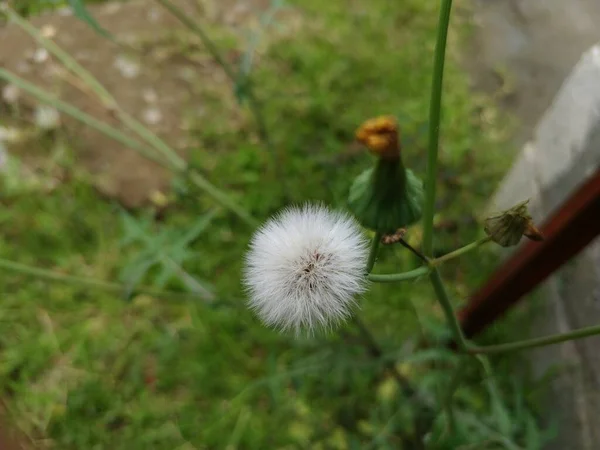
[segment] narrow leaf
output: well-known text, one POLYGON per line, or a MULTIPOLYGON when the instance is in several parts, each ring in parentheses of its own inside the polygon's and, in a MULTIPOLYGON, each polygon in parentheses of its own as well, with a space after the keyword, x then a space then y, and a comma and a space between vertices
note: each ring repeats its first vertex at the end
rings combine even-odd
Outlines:
POLYGON ((86 7, 83 0, 67 0, 72 9, 76 17, 86 23, 95 31, 102 36, 111 40, 115 41, 114 37, 105 29, 102 27, 100 25, 89 12, 86 7))

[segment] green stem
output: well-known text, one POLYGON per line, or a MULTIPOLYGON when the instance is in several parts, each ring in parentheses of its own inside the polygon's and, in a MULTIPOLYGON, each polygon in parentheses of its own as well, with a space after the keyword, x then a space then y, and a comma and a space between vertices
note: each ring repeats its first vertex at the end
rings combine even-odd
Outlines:
POLYGON ((59 59, 68 70, 75 74, 101 98, 105 106, 111 108, 114 102, 114 98, 112 96, 93 75, 84 68, 73 58, 65 51, 51 40, 46 38, 31 24, 8 6, 2 10, 7 14, 9 20, 13 22, 28 34, 39 44, 59 59))
POLYGON ((164 165, 160 157, 138 141, 128 136, 117 129, 85 113, 72 105, 65 103, 51 95, 42 89, 26 81, 14 74, 4 69, 0 68, 0 78, 18 87, 31 95, 41 102, 48 104, 60 111, 115 140, 137 151, 147 158, 164 165))
POLYGON ((185 26, 199 37, 205 47, 217 63, 231 80, 235 82, 236 78, 236 74, 233 68, 222 56, 218 48, 201 27, 196 24, 187 14, 168 0, 156 0, 163 6, 185 26))
POLYGON ((392 283, 401 281, 405 281, 417 278, 427 274, 431 270, 428 266, 423 266, 416 269, 409 271, 401 273, 391 274, 369 274, 368 279, 373 282, 386 283, 392 283))
POLYGON ((415 416, 415 431, 417 448, 421 449, 420 440, 425 433, 429 426, 430 417, 432 417, 435 410, 433 401, 412 386, 411 382, 397 369, 393 361, 385 360, 383 351, 368 328, 358 316, 354 316, 354 322, 356 326, 361 334, 363 341, 373 358, 383 361, 387 370, 391 373, 405 397, 407 401, 414 401, 418 409, 415 416))
MULTIPOLYGON (((130 290, 128 286, 124 284, 112 282, 91 278, 77 276, 31 266, 0 258, 0 268, 22 274, 52 281, 91 286, 97 288, 117 293, 124 294, 130 290)), ((137 292, 155 296, 160 296, 174 298, 198 298, 199 294, 191 294, 157 289, 146 287, 139 287, 134 290, 137 292)))
POLYGON ((478 240, 465 246, 453 251, 438 258, 429 261, 430 266, 435 267, 444 263, 450 260, 458 257, 464 254, 474 250, 478 248, 482 245, 486 243, 491 241, 491 237, 488 236, 478 240))
POLYGON ((469 346, 465 351, 470 354, 487 354, 514 351, 530 349, 545 346, 552 345, 572 340, 584 338, 600 334, 600 325, 587 327, 561 334, 544 337, 530 339, 511 343, 501 344, 482 347, 473 346, 469 346))
MULTIPOLYGON (((7 71, 0 68, 0 78, 22 89, 40 101, 49 104, 58 110, 91 127, 138 152, 145 157, 154 161, 166 168, 183 173, 187 173, 179 166, 175 167, 144 145, 113 127, 85 113, 77 108, 58 99, 38 87, 7 71)), ((197 171, 189 171, 187 179, 211 197, 219 204, 234 213, 242 219, 244 223, 251 227, 257 227, 257 221, 243 208, 231 199, 231 197, 212 184, 197 171)))
POLYGON ((76 61, 69 53, 65 51, 51 40, 46 38, 33 26, 9 8, 6 11, 10 19, 20 27, 42 46, 55 56, 70 71, 78 77, 87 86, 96 94, 102 103, 108 110, 112 112, 129 128, 163 155, 163 156, 175 170, 183 171, 186 167, 186 162, 166 143, 141 123, 122 109, 116 100, 93 75, 76 61))
POLYGON ((451 328, 457 342, 459 350, 466 351, 468 350, 468 345, 464 336, 459 322, 455 314, 449 298, 447 294, 438 271, 437 268, 433 268, 430 273, 430 280, 447 321, 451 328))
POLYGON ((367 263, 367 273, 370 274, 374 267, 378 252, 382 235, 380 232, 376 232, 373 237, 367 263))
POLYGON ((427 264, 429 264, 430 261, 422 252, 415 248, 402 238, 402 239, 398 240, 401 245, 409 250, 423 262, 427 264))
POLYGON ((439 17, 437 40, 435 50, 429 117, 429 131, 425 199, 423 217, 423 249, 426 256, 431 256, 433 252, 433 222, 435 210, 436 186, 441 109, 442 91, 446 44, 452 4, 452 0, 442 0, 439 17))
POLYGON ((456 429, 456 421, 453 408, 453 397, 458 387, 463 373, 466 366, 459 361, 453 373, 448 386, 448 390, 443 400, 443 408, 447 416, 448 422, 448 426, 450 435, 453 435, 456 429))
MULTIPOLYGON (((238 77, 232 65, 228 63, 222 55, 218 48, 202 28, 180 9, 169 0, 155 0, 159 3, 178 19, 181 23, 198 36, 212 57, 223 70, 229 79, 235 84, 239 83, 238 77)), ((244 79, 244 88, 248 101, 250 110, 252 113, 257 126, 257 131, 260 139, 264 144, 272 159, 275 175, 282 185, 283 192, 288 196, 286 181, 284 176, 281 172, 278 155, 272 142, 266 123, 260 103, 254 92, 252 84, 248 79, 244 79)))
POLYGON ((190 171, 188 177, 190 181, 222 205, 234 213, 243 220, 243 222, 252 228, 256 228, 259 224, 257 220, 242 207, 237 203, 231 199, 231 197, 213 185, 204 177, 196 171, 190 171))
MULTIPOLYGON (((147 149, 132 139, 128 138, 117 130, 98 120, 83 113, 70 105, 62 104, 62 111, 108 135, 108 136, 116 139, 145 156, 172 170, 182 173, 186 173, 187 163, 165 142, 154 133, 120 107, 115 99, 90 72, 83 67, 70 55, 52 41, 46 38, 34 27, 9 8, 5 9, 9 17, 35 40, 60 60, 65 67, 81 79, 98 97, 105 107, 115 114, 120 121, 161 154, 165 161, 149 153, 147 149), (123 142, 123 136, 125 136, 129 143, 123 142)), ((238 205, 224 192, 214 186, 200 174, 195 171, 195 176, 190 181, 211 196, 219 203, 239 216, 248 226, 255 227, 257 223, 242 207, 238 205)), ((29 92, 43 101, 41 94, 45 94, 47 101, 53 98, 33 85, 29 85, 29 92)), ((55 99, 53 105, 59 110, 59 101, 55 99)), ((13 84, 19 84, 14 80, 16 76, 13 75, 13 84)), ((21 84, 26 84, 25 80, 21 80, 21 84)))

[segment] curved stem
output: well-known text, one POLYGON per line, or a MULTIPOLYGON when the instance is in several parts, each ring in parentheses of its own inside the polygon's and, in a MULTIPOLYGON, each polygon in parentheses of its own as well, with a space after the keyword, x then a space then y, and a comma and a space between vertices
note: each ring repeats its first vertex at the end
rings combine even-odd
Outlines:
POLYGON ((373 269, 376 259, 382 235, 380 232, 376 232, 373 237, 367 263, 367 273, 369 274, 373 269))
POLYGON ((423 266, 416 269, 409 271, 400 273, 392 274, 369 274, 368 279, 373 282, 386 283, 392 283, 401 281, 405 281, 417 278, 427 274, 431 270, 428 266, 423 266))
POLYGON ((433 222, 435 206, 438 157, 439 136, 441 113, 442 90, 446 43, 452 4, 452 0, 442 0, 439 18, 437 40, 435 50, 432 85, 429 115, 429 132, 424 210, 423 215, 423 249, 426 256, 431 256, 433 252, 433 222))
POLYGON ((13 84, 42 102, 52 106, 61 112, 68 115, 90 127, 134 150, 143 156, 158 163, 158 164, 171 170, 186 174, 190 182, 202 190, 219 204, 234 213, 246 224, 251 227, 256 227, 259 222, 241 206, 238 204, 225 192, 215 186, 196 170, 187 172, 183 166, 174 166, 170 161, 166 161, 152 149, 110 125, 95 118, 70 104, 63 102, 47 92, 12 73, 0 67, 0 79, 13 84))
POLYGON ((451 328, 457 343, 459 349, 463 351, 468 351, 468 345, 459 322, 455 314, 449 298, 447 294, 438 271, 437 268, 433 268, 430 274, 430 280, 440 304, 441 305, 447 321, 451 328))
POLYGON ((450 260, 458 257, 464 254, 476 249, 482 245, 486 243, 491 241, 491 237, 487 236, 486 237, 478 240, 458 249, 451 252, 440 257, 433 259, 429 261, 430 266, 435 267, 444 263, 450 260))
POLYGON ((589 337, 600 334, 600 325, 587 327, 561 334, 544 337, 536 338, 510 343, 487 346, 483 347, 469 346, 465 351, 470 354, 485 354, 524 350, 561 343, 567 341, 589 337))
POLYGON ((111 138, 136 151, 145 157, 154 161, 161 165, 166 165, 165 161, 151 149, 140 143, 140 142, 108 124, 99 120, 75 107, 58 99, 44 90, 30 83, 18 76, 0 67, 0 79, 4 80, 16 86, 34 97, 38 100, 55 108, 59 111, 72 117, 77 120, 111 138))
POLYGON ((465 369, 465 364, 461 364, 462 361, 459 360, 458 364, 454 370, 448 386, 448 389, 443 399, 443 408, 447 416, 448 422, 448 430, 451 435, 455 433, 456 427, 456 421, 454 413, 452 401, 453 401, 454 394, 458 387, 465 369))
MULTIPOLYGON (((52 270, 35 267, 12 261, 0 258, 0 268, 22 274, 52 281, 91 286, 97 288, 118 293, 125 294, 130 288, 124 284, 118 283, 92 278, 84 277, 57 272, 52 270)), ((158 296, 187 298, 200 297, 199 295, 195 294, 181 292, 169 291, 146 287, 138 287, 134 291, 141 293, 158 296)))
POLYGON ((354 316, 354 322, 362 336, 365 345, 372 356, 376 359, 381 359, 384 363, 386 368, 391 374, 408 401, 414 400, 418 410, 415 419, 415 431, 418 448, 422 448, 419 441, 425 434, 429 426, 429 422, 435 410, 435 407, 432 400, 412 386, 411 382, 398 370, 393 361, 385 360, 383 351, 368 328, 358 316, 354 316))
MULTIPOLYGON (((255 94, 252 83, 247 79, 243 79, 245 94, 248 100, 249 108, 254 117, 256 123, 258 136, 263 143, 272 160, 274 173, 277 178, 286 197, 289 197, 289 191, 286 180, 281 167, 280 155, 273 144, 265 119, 262 106, 255 94)), ((169 0, 156 0, 172 14, 186 27, 192 32, 198 36, 210 54, 232 82, 236 85, 236 90, 240 85, 240 80, 234 68, 223 56, 221 52, 202 27, 195 22, 178 7, 169 0)))
POLYGON ((17 14, 11 8, 6 8, 7 16, 27 33, 43 47, 60 60, 63 65, 76 76, 97 95, 103 105, 112 113, 117 116, 119 120, 159 152, 175 170, 184 171, 187 165, 184 159, 180 157, 177 153, 155 134, 136 119, 121 109, 117 101, 91 73, 82 66, 68 53, 50 39, 43 36, 36 27, 33 26, 17 14))

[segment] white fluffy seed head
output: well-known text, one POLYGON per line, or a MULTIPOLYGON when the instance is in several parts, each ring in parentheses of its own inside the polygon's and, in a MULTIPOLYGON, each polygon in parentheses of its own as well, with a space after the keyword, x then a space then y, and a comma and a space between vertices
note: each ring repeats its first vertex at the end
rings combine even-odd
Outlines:
POLYGON ((297 333, 304 329, 310 332, 319 326, 327 328, 349 316, 357 295, 365 291, 367 281, 365 274, 368 255, 368 243, 356 221, 346 214, 331 211, 322 206, 308 204, 301 207, 290 207, 269 220, 253 236, 246 258, 244 282, 249 295, 249 304, 265 324, 285 330, 294 329, 297 333))

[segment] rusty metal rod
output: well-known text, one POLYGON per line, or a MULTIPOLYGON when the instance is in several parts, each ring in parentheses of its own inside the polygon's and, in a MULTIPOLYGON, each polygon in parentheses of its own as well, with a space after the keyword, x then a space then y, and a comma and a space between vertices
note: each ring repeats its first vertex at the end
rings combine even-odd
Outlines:
POLYGON ((600 234, 600 167, 594 175, 582 184, 577 190, 542 226, 541 230, 545 237, 543 242, 527 242, 494 273, 485 285, 474 294, 466 306, 459 312, 458 317, 465 334, 469 338, 474 336, 496 320, 562 265, 574 256, 600 234))

